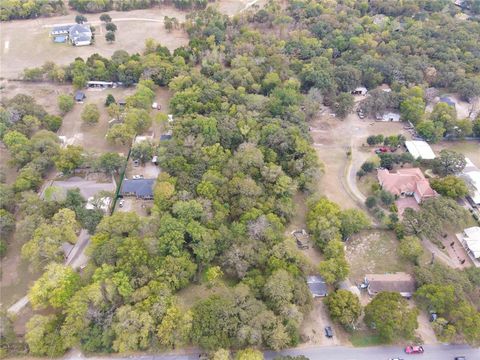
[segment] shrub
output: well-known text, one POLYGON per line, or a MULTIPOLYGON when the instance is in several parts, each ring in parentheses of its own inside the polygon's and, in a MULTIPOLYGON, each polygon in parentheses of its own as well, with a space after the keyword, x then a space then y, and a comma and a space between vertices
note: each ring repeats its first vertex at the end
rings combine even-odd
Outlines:
POLYGON ((377 201, 376 197, 372 196, 370 196, 366 199, 365 204, 367 207, 367 208, 371 209, 377 205, 377 201))

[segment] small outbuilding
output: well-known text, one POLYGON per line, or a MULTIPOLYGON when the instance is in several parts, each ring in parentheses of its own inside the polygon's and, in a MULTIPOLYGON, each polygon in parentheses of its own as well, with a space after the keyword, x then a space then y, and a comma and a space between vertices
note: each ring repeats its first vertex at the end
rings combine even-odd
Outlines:
POLYGON ((366 87, 358 87, 356 88, 352 91, 351 92, 352 95, 361 95, 365 96, 366 95, 368 91, 366 87))
POLYGON ((405 145, 408 151, 413 157, 415 159, 422 158, 420 159, 428 160, 432 160, 436 157, 432 149, 428 143, 424 141, 420 141, 416 140, 414 141, 407 141, 406 140, 405 145))
POLYGON ((455 101, 451 99, 451 98, 447 96, 442 96, 444 97, 440 97, 439 102, 441 103, 445 103, 454 108, 456 107, 456 105, 455 101))
POLYGON ((390 122, 399 122, 400 120, 400 115, 399 113, 389 112, 387 113, 382 114, 384 115, 378 116, 376 118, 377 121, 390 122))
POLYGON ((172 131, 173 130, 170 130, 160 135, 160 141, 164 141, 172 139, 173 134, 172 131))
POLYGON ((328 294, 328 289, 327 285, 325 281, 322 277, 317 275, 312 275, 314 276, 307 276, 307 284, 309 288, 311 293, 314 298, 319 297, 326 297, 328 294))
POLYGON ((81 91, 77 91, 75 94, 74 98, 76 102, 83 102, 84 99, 86 99, 86 94, 81 91))

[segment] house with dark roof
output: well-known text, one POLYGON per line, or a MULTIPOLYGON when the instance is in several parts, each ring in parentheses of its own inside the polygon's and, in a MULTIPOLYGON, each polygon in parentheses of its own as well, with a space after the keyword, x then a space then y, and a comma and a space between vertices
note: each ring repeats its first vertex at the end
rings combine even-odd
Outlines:
POLYGON ((380 292, 388 291, 389 292, 395 292, 399 293, 402 297, 411 298, 415 290, 415 281, 413 277, 409 274, 404 272, 396 272, 398 273, 384 274, 369 274, 365 275, 365 283, 367 286, 367 291, 370 296, 374 296, 380 292))
POLYGON ((66 25, 62 25, 56 26, 51 30, 50 35, 54 42, 60 43, 69 41, 72 45, 76 46, 80 46, 91 45, 93 36, 89 25, 79 24, 68 24, 66 25))
POLYGON ((129 180, 127 179, 123 181, 120 191, 120 196, 134 196, 137 198, 146 200, 153 199, 153 190, 154 184, 156 180, 154 179, 133 179, 129 180))

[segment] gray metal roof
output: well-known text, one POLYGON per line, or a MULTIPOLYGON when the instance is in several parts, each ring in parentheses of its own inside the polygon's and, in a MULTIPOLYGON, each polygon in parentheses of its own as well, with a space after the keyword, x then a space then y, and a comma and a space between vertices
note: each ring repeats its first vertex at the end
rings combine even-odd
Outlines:
POLYGON ((70 29, 73 25, 74 24, 70 24, 68 25, 62 25, 53 27, 51 31, 51 34, 54 35, 64 34, 68 34, 70 29))
POLYGON ((72 41, 76 42, 85 41, 90 41, 92 37, 92 33, 91 32, 90 27, 82 24, 78 24, 71 26, 69 30, 69 35, 72 40, 72 41))
POLYGON ((324 280, 321 276, 307 276, 307 284, 314 298, 315 297, 320 297, 327 296, 328 294, 328 289, 327 285, 324 280))
POLYGON ((123 181, 120 193, 123 195, 128 194, 135 194, 135 196, 144 198, 149 197, 153 197, 153 187, 156 179, 136 179, 134 180, 125 180, 123 181))
POLYGON ((455 107, 456 105, 454 101, 449 97, 440 97, 440 100, 438 101, 448 104, 450 106, 451 106, 455 107))

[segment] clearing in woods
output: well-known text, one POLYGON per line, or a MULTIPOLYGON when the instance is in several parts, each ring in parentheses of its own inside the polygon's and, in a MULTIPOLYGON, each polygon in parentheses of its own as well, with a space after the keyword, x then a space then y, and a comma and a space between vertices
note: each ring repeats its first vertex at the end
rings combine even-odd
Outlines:
MULTIPOLYGON (((78 12, 70 11, 68 15, 24 20, 18 20, 0 23, 0 54, 2 58, 2 66, 0 66, 0 78, 18 78, 25 68, 37 67, 42 65, 47 61, 53 61, 59 65, 66 65, 70 63, 77 57, 86 58, 95 53, 108 58, 117 50, 125 50, 131 54, 143 52, 146 38, 152 38, 172 51, 177 48, 188 44, 188 34, 180 28, 169 32, 164 27, 163 20, 165 16, 176 18, 182 24, 188 12, 178 10, 172 6, 162 6, 157 8, 133 10, 126 12, 112 11, 108 12, 118 29, 115 42, 109 44, 105 39, 105 25, 100 22, 99 18, 100 14, 86 14, 88 20, 95 28, 95 43, 90 46, 76 47, 66 44, 55 44, 48 35, 53 25, 74 23, 74 19, 78 12)), ((220 0, 210 6, 216 6, 221 13, 231 16, 264 1, 254 0, 220 0)))
MULTIPOLYGON (((310 134, 319 159, 324 164, 324 172, 318 184, 318 191, 344 208, 360 207, 358 199, 352 194, 347 182, 347 178, 351 173, 355 174, 363 162, 373 154, 373 149, 368 147, 362 147, 368 136, 377 134, 390 135, 403 134, 408 138, 402 123, 386 122, 376 122, 370 119, 359 119, 356 113, 352 113, 342 120, 331 115, 330 110, 324 109, 310 123, 310 134), (352 159, 350 160, 346 153, 352 150, 352 159), (351 170, 349 175, 349 167, 351 161, 351 170)), ((354 184, 357 179, 351 179, 354 184)))

